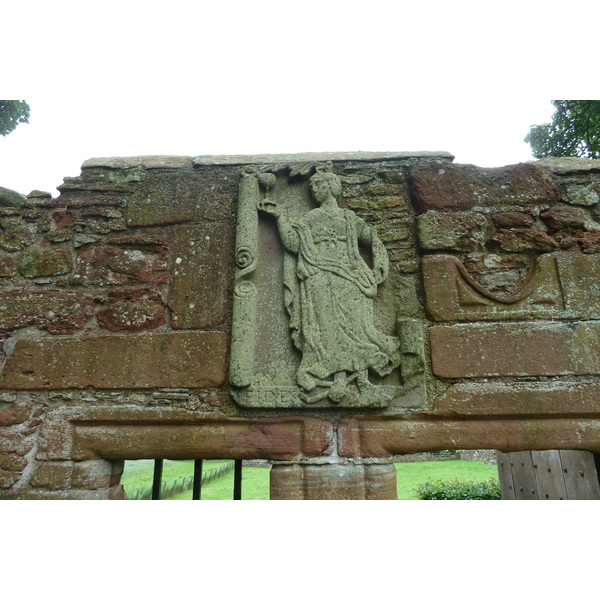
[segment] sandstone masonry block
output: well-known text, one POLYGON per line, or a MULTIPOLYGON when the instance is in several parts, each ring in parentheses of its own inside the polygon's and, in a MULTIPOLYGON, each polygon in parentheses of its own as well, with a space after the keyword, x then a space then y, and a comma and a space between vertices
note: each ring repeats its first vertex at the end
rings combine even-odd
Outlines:
POLYGON ((32 412, 32 408, 30 404, 23 403, 9 405, 8 407, 3 407, 0 403, 0 426, 9 426, 21 424, 29 418, 32 412))
POLYGON ((99 460, 89 461, 50 461, 41 463, 35 471, 29 484, 35 488, 42 488, 50 490, 82 489, 95 490, 109 488, 113 481, 113 473, 115 468, 111 462, 99 460))
POLYGON ((70 285, 100 286, 115 285, 128 285, 140 283, 148 283, 152 281, 153 273, 150 256, 141 250, 107 247, 99 247, 82 251, 75 261, 75 269, 69 280, 70 285))
POLYGON ((127 210, 127 223, 129 227, 157 225, 190 221, 227 219, 231 217, 232 200, 237 195, 237 181, 228 170, 201 170, 195 171, 183 171, 172 173, 157 173, 150 175, 145 183, 129 198, 127 210))
POLYGON ((111 331, 139 331, 159 328, 166 323, 166 313, 160 294, 157 290, 149 288, 132 288, 112 291, 108 293, 109 307, 98 311, 97 319, 100 326, 111 331))
POLYGON ((0 218, 0 248, 9 252, 15 252, 20 251, 33 243, 35 239, 35 234, 34 227, 25 223, 20 217, 12 216, 0 218))
POLYGON ((18 271, 25 277, 29 278, 53 276, 70 273, 72 266, 72 258, 69 250, 56 249, 58 250, 31 250, 23 253, 18 262, 18 271))
POLYGON ((101 458, 113 460, 151 458, 192 459, 200 456, 207 459, 219 458, 293 460, 329 454, 333 435, 332 423, 318 419, 302 417, 278 418, 205 418, 193 423, 188 413, 187 420, 169 419, 169 413, 163 412, 163 418, 154 422, 143 419, 143 413, 133 414, 129 421, 125 412, 116 410, 109 421, 74 421, 72 425, 72 444, 55 445, 52 427, 45 430, 41 446, 44 456, 85 460, 101 458))
POLYGON ((541 213, 540 217, 550 230, 557 230, 569 228, 578 229, 583 229, 586 218, 585 212, 580 208, 560 204, 553 207, 549 210, 541 213))
POLYGON ((582 206, 594 206, 600 202, 600 197, 596 186, 592 184, 585 185, 569 185, 566 192, 566 201, 570 204, 582 206))
POLYGON ((339 465, 325 464, 319 465, 301 464, 285 465, 275 464, 271 470, 270 499, 276 500, 397 500, 396 472, 394 465, 390 464, 365 464, 339 465))
POLYGON ((498 252, 521 253, 536 253, 551 252, 558 248, 558 243, 542 231, 531 229, 508 229, 501 230, 492 237, 488 246, 490 250, 498 252))
POLYGON ((600 339, 600 323, 589 321, 568 324, 558 323, 506 323, 446 326, 438 326, 430 328, 433 373, 439 377, 448 378, 464 378, 518 376, 543 376, 600 374, 600 358, 596 352, 600 339))
POLYGON ((168 305, 171 310, 171 326, 175 329, 196 329, 218 325, 224 321, 229 300, 229 291, 232 256, 232 232, 228 223, 206 223, 197 225, 181 226, 175 230, 171 244, 170 283, 168 305))
POLYGON ((470 165, 448 164, 441 165, 422 162, 412 169, 410 181, 417 215, 429 210, 448 211, 464 211, 476 207, 527 206, 551 206, 560 199, 560 190, 549 174, 533 164, 520 164, 497 168, 481 168, 470 165))
POLYGON ((496 213, 491 217, 494 225, 499 228, 523 228, 532 227, 534 223, 534 219, 530 214, 523 212, 507 212, 496 213))
POLYGON ((84 326, 93 313, 95 306, 93 299, 85 295, 73 292, 53 290, 37 290, 27 291, 15 290, 0 294, 0 306, 4 309, 0 311, 0 328, 7 331, 31 325, 44 329, 53 334, 70 334, 84 326))
POLYGON ((493 229, 484 215, 477 213, 466 213, 462 212, 452 213, 445 213, 434 211, 430 211, 417 218, 418 228, 419 244, 422 250, 427 251, 440 250, 465 251, 469 252, 482 250, 487 240, 491 237, 493 229))
POLYGON ((171 387, 193 388, 218 387, 224 382, 226 373, 227 335, 220 332, 172 332, 138 335, 116 335, 70 339, 19 339, 12 353, 7 360, 0 386, 5 389, 66 389, 94 387, 104 389, 171 387))

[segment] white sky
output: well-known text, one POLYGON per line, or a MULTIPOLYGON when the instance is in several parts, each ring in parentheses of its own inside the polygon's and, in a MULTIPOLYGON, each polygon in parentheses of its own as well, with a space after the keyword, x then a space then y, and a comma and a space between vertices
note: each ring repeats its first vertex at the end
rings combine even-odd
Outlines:
POLYGON ((77 176, 85 159, 99 156, 237 154, 333 151, 449 151, 457 162, 496 167, 532 159, 529 146, 522 141, 531 124, 549 121, 553 98, 595 97, 586 86, 595 84, 589 51, 569 49, 569 34, 591 42, 596 36, 592 19, 581 18, 592 2, 570 2, 570 14, 556 13, 553 1, 488 2, 413 2, 385 0, 362 2, 327 0, 230 2, 173 0, 169 2, 105 0, 101 3, 28 1, 26 8, 10 8, 0 41, 0 98, 28 100, 32 110, 31 121, 0 141, 0 185, 26 194, 36 188, 56 194, 64 176, 77 176))

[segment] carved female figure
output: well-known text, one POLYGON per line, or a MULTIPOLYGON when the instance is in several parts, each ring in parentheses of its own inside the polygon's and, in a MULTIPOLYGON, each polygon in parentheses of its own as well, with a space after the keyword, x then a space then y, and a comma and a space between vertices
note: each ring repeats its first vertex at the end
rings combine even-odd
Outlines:
POLYGON ((296 377, 306 402, 317 402, 328 397, 332 402, 339 403, 354 393, 347 385, 355 380, 360 393, 372 387, 367 375, 370 369, 381 376, 388 374, 399 364, 398 340, 377 330, 373 321, 373 300, 377 293, 377 286, 386 279, 388 272, 388 260, 387 253, 374 228, 350 211, 339 207, 336 200, 341 194, 341 182, 328 165, 318 167, 309 182, 312 197, 319 206, 295 221, 288 218, 274 205, 261 205, 260 208, 275 215, 281 239, 286 249, 296 257, 294 270, 284 273, 285 297, 294 344, 303 354, 296 377), (359 243, 369 247, 372 255, 373 269, 369 268, 359 253, 359 243))

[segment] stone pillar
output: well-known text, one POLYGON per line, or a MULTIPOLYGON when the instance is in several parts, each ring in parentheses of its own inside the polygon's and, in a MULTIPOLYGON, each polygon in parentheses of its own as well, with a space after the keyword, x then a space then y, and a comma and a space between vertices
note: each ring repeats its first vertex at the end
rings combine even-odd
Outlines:
POLYGON ((125 499, 124 489, 119 483, 123 471, 124 461, 88 460, 90 461, 49 461, 39 462, 34 467, 24 489, 19 490, 18 499, 54 499, 65 500, 69 499, 84 500, 125 499))
POLYGON ((396 470, 393 463, 361 464, 313 464, 304 462, 302 463, 274 464, 271 470, 270 483, 270 500, 397 500, 396 470))

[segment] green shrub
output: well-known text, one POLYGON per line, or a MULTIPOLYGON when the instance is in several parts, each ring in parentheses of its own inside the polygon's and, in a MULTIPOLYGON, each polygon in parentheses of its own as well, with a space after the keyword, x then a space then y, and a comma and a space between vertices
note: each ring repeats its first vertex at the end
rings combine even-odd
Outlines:
POLYGON ((424 500, 502 500, 500 485, 497 479, 493 478, 484 482, 457 480, 444 481, 440 480, 430 480, 418 487, 415 491, 419 499, 424 500))

